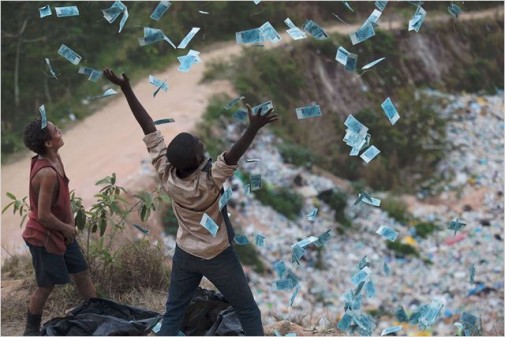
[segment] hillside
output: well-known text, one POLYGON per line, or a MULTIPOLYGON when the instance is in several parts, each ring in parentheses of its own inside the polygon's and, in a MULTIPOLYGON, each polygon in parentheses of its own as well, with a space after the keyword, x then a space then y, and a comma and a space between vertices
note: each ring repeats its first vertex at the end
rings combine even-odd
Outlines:
MULTIPOLYGON (((503 6, 482 21, 448 20, 438 23, 427 20, 419 34, 398 30, 388 31, 386 21, 371 42, 357 48, 360 66, 383 55, 388 59, 360 76, 345 71, 334 60, 336 47, 341 44, 352 50, 342 35, 332 35, 330 43, 309 41, 256 51, 246 47, 246 56, 240 56, 241 48, 233 43, 205 49, 206 65, 182 75, 172 67, 158 73, 160 78, 170 78, 173 85, 167 95, 146 101, 146 107, 157 118, 175 117, 177 123, 161 129, 168 139, 182 130, 197 130, 206 140, 210 154, 228 147, 244 127, 221 109, 228 100, 241 94, 250 102, 273 100, 283 123, 261 132, 246 157, 262 159, 260 163, 242 163, 240 172, 229 182, 234 191, 231 205, 232 219, 238 230, 251 238, 254 233, 263 233, 267 239, 267 247, 250 246, 240 257, 249 259, 246 270, 269 332, 327 335, 342 333, 334 328, 344 313, 343 294, 351 289, 350 279, 363 255, 368 255, 377 291, 376 297, 363 296, 363 310, 372 316, 376 324, 375 335, 387 326, 395 324, 394 311, 401 303, 409 313, 440 295, 447 303, 441 318, 428 334, 455 334, 454 324, 465 310, 480 314, 485 334, 503 335, 503 242, 495 236, 503 232, 503 90, 503 6), (287 306, 291 293, 271 290, 276 276, 271 264, 282 259, 290 265, 291 244, 310 235, 319 235, 329 229, 336 235, 321 249, 311 249, 294 270, 301 280, 301 289, 291 309, 287 306), (360 158, 348 158, 348 148, 343 146, 343 120, 352 112, 372 130, 372 142, 382 149, 381 157, 367 166, 361 165, 360 158), (398 101, 402 119, 394 128, 379 121, 380 104, 387 95, 398 101), (322 119, 298 121, 293 117, 294 107, 317 101, 324 109, 322 119), (351 206, 362 188, 383 200, 381 208, 351 206), (375 232, 379 224, 389 224, 399 231, 399 246, 387 244, 375 232), (250 174, 262 174, 265 188, 255 193, 244 193, 250 174), (457 238, 445 227, 454 216, 464 218, 468 226, 457 238), (470 264, 477 264, 477 285, 469 285, 467 273, 470 264), (320 208, 316 223, 307 222, 306 215, 312 207, 320 208), (387 277, 382 270, 385 260, 393 272, 387 277), (440 138, 433 140, 429 129, 435 129, 440 138), (426 151, 429 146, 436 146, 436 154, 426 151), (425 123, 427 115, 439 123, 425 123), (398 161, 392 164, 393 152, 398 161), (422 145, 416 141, 424 135, 422 145)), ((157 183, 140 140, 141 134, 132 118, 124 122, 127 105, 119 97, 65 133, 64 157, 73 187, 90 205, 98 188, 93 182, 114 171, 118 174, 118 183, 132 191, 151 190, 157 183), (93 156, 82 156, 90 148, 97 149, 93 156)), ((2 283, 2 334, 19 334, 24 312, 24 298, 32 276, 12 271, 30 269, 26 260, 2 272, 2 279, 22 279, 2 283)), ((2 192, 11 191, 19 197, 25 194, 27 182, 19 173, 26 170, 27 158, 2 167, 2 192)), ((115 295, 121 301, 163 311, 164 290, 147 289, 143 291, 115 295)), ((10 253, 16 253, 19 218, 4 214, 2 218, 2 243, 10 253)), ((65 287, 49 305, 53 315, 61 315, 78 301, 71 288, 65 287), (68 294, 68 302, 60 302, 68 294)), ((161 223, 167 221, 166 207, 161 207, 145 225, 155 233, 163 231, 161 223)), ((163 242, 163 253, 170 255, 174 246, 173 235, 151 238, 152 243, 163 242)), ((134 89, 140 96, 152 98, 152 86, 139 82, 134 89)), ((417 327, 405 324, 402 333, 420 333, 417 327)), ((343 34, 350 28, 343 25, 334 30, 343 34)), ((133 241, 136 232, 128 231, 133 241)))

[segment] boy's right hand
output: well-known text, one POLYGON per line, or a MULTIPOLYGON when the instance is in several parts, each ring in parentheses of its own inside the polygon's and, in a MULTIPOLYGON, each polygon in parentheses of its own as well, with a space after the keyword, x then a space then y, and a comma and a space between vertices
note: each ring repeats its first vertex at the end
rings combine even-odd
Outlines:
POLYGON ((249 127, 256 131, 257 131, 267 124, 278 120, 278 115, 276 114, 272 114, 273 110, 273 108, 267 111, 264 115, 259 114, 253 114, 252 108, 249 104, 245 104, 248 110, 249 122, 250 122, 249 127))
POLYGON ((122 76, 121 78, 116 75, 115 74, 111 69, 107 68, 106 67, 103 71, 104 76, 111 82, 121 87, 122 88, 128 86, 129 86, 129 80, 126 74, 122 72, 122 76))

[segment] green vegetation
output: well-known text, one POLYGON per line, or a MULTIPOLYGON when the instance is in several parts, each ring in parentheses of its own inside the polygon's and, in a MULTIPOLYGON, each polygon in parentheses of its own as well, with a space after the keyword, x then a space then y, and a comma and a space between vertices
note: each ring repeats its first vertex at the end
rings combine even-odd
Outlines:
POLYGON ((244 265, 251 266, 254 271, 260 274, 266 273, 266 268, 264 264, 260 258, 257 250, 253 244, 242 245, 238 245, 234 244, 234 248, 238 255, 240 260, 244 265))
POLYGON ((279 151, 285 163, 287 163, 302 167, 311 168, 313 164, 317 163, 317 158, 307 149, 296 144, 291 144, 283 142, 278 145, 279 151))
POLYGON ((265 184, 263 184, 263 188, 259 190, 253 192, 256 198, 263 204, 271 207, 288 218, 288 219, 295 220, 299 215, 300 210, 303 206, 303 200, 302 196, 294 192, 289 189, 280 187, 275 188, 265 184))
POLYGON ((431 223, 423 222, 419 222, 421 223, 417 223, 414 227, 416 231, 416 235, 424 239, 429 238, 427 237, 435 231, 441 229, 436 225, 431 223))
MULTIPOLYGON (((92 277, 100 296, 111 298, 134 289, 141 290, 146 288, 153 289, 167 289, 169 270, 165 262, 166 257, 161 244, 153 245, 145 238, 131 242, 122 235, 128 224, 135 223, 137 217, 142 222, 147 221, 151 214, 160 202, 169 202, 168 196, 158 190, 130 195, 123 187, 116 185, 116 176, 115 173, 98 181, 96 185, 103 186, 95 197, 95 201, 87 211, 82 204, 82 199, 71 193, 71 203, 76 225, 82 235, 78 238, 89 265, 92 277), (118 244, 118 237, 124 238, 127 242, 118 244)), ((19 214, 23 219, 29 210, 24 199, 18 199, 10 193, 13 202, 4 207, 3 212, 11 209, 19 214)), ((22 260, 13 257, 1 272, 6 273, 14 267, 26 265, 22 260)), ((19 276, 19 272, 11 273, 13 277, 19 276)))
POLYGON ((346 209, 348 195, 340 190, 327 190, 319 193, 317 197, 319 199, 327 204, 335 211, 335 220, 337 221, 345 227, 350 227, 351 223, 349 219, 345 216, 345 207, 346 209))
POLYGON ((227 144, 221 135, 222 131, 221 131, 226 125, 226 123, 223 116, 227 116, 231 120, 231 114, 236 110, 225 111, 224 106, 232 99, 225 95, 216 95, 211 98, 203 115, 203 119, 197 124, 196 131, 197 135, 201 138, 205 145, 206 149, 210 156, 210 157, 214 159, 226 149, 227 144))
POLYGON ((388 240, 386 244, 387 248, 393 251, 397 257, 401 257, 413 256, 418 257, 420 256, 418 250, 414 247, 408 244, 404 244, 396 241, 392 242, 388 240))
POLYGON ((389 216, 394 219, 400 223, 405 224, 410 220, 410 214, 408 213, 407 206, 402 200, 396 197, 391 197, 389 196, 382 200, 380 205, 381 209, 388 213, 389 216))

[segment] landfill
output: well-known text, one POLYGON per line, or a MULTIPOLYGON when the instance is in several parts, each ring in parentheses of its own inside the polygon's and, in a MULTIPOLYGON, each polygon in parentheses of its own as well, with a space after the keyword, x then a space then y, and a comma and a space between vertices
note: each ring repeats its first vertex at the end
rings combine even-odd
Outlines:
MULTIPOLYGON (((268 206, 261 204, 244 186, 248 184, 235 175, 231 181, 233 209, 231 219, 236 229, 242 227, 243 234, 251 238, 259 231, 266 237, 265 247, 255 247, 270 272, 258 275, 249 266, 244 266, 255 298, 262 311, 265 326, 280 320, 292 320, 303 317, 305 326, 323 329, 336 328, 336 324, 344 315, 344 294, 353 288, 350 278, 358 271, 357 264, 367 255, 375 287, 375 296, 362 301, 362 312, 374 312, 375 327, 374 334, 379 334, 382 330, 400 323, 395 320, 394 311, 402 305, 410 316, 420 305, 428 305, 437 297, 444 303, 438 320, 422 333, 430 335, 453 335, 459 330, 455 324, 463 312, 469 312, 481 318, 483 331, 489 334, 502 333, 504 319, 503 260, 503 230, 504 226, 503 181, 504 147, 503 92, 491 96, 469 95, 450 95, 434 91, 426 91, 428 95, 438 98, 441 103, 438 113, 448 118, 447 131, 446 154, 437 167, 441 188, 437 193, 441 203, 428 203, 426 192, 419 192, 410 211, 418 220, 437 224, 441 229, 425 239, 416 236, 412 229, 392 218, 379 207, 366 205, 351 207, 356 197, 349 196, 345 213, 351 221, 353 230, 330 237, 321 251, 322 268, 317 266, 317 251, 308 249, 299 265, 291 262, 291 245, 311 235, 318 235, 329 229, 333 231, 339 226, 334 219, 334 211, 321 200, 316 221, 308 221, 306 216, 314 207, 313 201, 317 194, 326 190, 347 188, 334 180, 314 174, 304 168, 286 164, 276 146, 280 140, 266 130, 262 130, 245 156, 261 160, 246 164, 246 158, 242 159, 240 169, 251 175, 260 175, 265 184, 289 188, 303 195, 305 202, 296 221, 292 221, 268 206), (379 225, 388 225, 399 233, 397 240, 415 246, 421 257, 398 257, 386 247, 386 241, 375 233, 379 225), (272 265, 281 260, 298 276, 300 289, 290 308, 291 291, 279 291, 274 287, 277 276, 272 265), (479 208, 471 205, 455 206, 477 190, 485 192, 479 208), (463 235, 458 240, 447 227, 451 220, 457 217, 468 225, 457 235, 463 235), (470 283, 470 267, 475 266, 475 284, 470 283), (390 269, 389 276, 383 272, 384 261, 390 269)), ((230 118, 225 137, 231 143, 242 133, 241 124, 230 118)), ((402 323, 402 333, 415 334, 421 331, 417 325, 402 323)), ((164 237, 169 254, 175 247, 174 237, 164 237)))

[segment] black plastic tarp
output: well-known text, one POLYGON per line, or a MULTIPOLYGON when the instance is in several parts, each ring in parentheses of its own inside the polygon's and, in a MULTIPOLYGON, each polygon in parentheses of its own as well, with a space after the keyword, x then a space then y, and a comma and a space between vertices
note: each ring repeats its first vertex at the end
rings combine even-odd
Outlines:
POLYGON ((220 293, 210 290, 198 288, 185 314, 181 327, 181 331, 188 336, 235 336, 244 335, 238 317, 233 309, 220 293))
MULTIPOLYGON (((115 302, 111 300, 94 298, 84 302, 70 311, 66 317, 53 318, 45 323, 42 328, 42 335, 53 336, 136 336, 146 335, 151 332, 154 326, 161 321, 161 315, 156 312, 115 302)), ((185 314, 180 330, 187 336, 235 336, 244 335, 238 317, 233 309, 220 293, 206 289, 198 288, 185 314)))
POLYGON ((84 302, 76 307, 65 317, 54 318, 45 323, 42 328, 42 335, 53 336, 124 336, 134 336, 147 335, 161 318, 160 314, 156 312, 115 302, 110 300, 94 298, 84 302))

